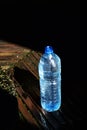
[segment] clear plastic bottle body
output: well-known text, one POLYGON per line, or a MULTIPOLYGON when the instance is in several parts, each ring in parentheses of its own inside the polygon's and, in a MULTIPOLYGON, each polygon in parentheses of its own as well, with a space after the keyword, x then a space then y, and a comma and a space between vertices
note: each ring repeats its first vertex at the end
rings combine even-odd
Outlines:
POLYGON ((59 57, 59 55, 58 57, 55 53, 52 53, 48 54, 43 54, 40 60, 38 68, 39 72, 40 82, 40 94, 41 104, 42 108, 49 112, 55 111, 59 109, 61 105, 61 61, 59 57))

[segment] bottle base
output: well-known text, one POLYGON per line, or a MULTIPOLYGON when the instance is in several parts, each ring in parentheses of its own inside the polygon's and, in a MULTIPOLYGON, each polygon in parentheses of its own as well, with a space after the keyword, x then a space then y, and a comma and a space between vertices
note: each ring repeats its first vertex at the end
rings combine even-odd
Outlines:
POLYGON ((43 103, 42 105, 41 103, 42 108, 46 111, 49 112, 53 112, 59 110, 59 109, 61 105, 60 104, 52 105, 47 104, 43 103))

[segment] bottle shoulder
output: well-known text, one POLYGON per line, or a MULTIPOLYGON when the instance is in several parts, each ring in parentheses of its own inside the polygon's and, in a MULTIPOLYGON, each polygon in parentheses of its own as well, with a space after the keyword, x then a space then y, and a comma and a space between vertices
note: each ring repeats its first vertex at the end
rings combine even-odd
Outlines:
POLYGON ((61 60, 59 56, 57 54, 53 53, 48 55, 47 54, 43 54, 40 59, 40 61, 46 61, 44 62, 54 60, 56 63, 57 61, 61 62, 61 60))
POLYGON ((54 53, 55 54, 51 53, 53 54, 51 55, 52 54, 48 55, 43 54, 41 58, 39 63, 39 67, 45 68, 47 70, 51 70, 56 71, 61 69, 61 61, 59 57, 59 56, 54 53))

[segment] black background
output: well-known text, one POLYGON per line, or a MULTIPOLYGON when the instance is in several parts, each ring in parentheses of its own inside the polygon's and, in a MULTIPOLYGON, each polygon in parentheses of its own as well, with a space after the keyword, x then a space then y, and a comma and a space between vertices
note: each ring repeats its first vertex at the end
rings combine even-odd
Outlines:
POLYGON ((86 101, 87 95, 86 97, 87 89, 87 75, 86 77, 87 71, 87 65, 86 60, 87 60, 86 56, 87 56, 86 52, 87 52, 86 46, 87 42, 87 16, 86 11, 84 6, 82 9, 81 5, 78 9, 78 6, 74 7, 61 6, 57 5, 51 4, 51 7, 49 4, 45 6, 45 4, 43 5, 37 5, 33 4, 30 10, 30 5, 28 6, 22 6, 21 9, 19 7, 12 7, 11 5, 11 8, 4 12, 4 11, 1 12, 0 27, 0 39, 3 40, 10 41, 20 45, 25 46, 37 51, 44 52, 44 47, 47 45, 52 45, 54 49, 55 53, 56 53, 60 56, 62 64, 62 86, 63 90, 67 92, 68 94, 72 93, 72 94, 77 96, 77 100, 78 98, 81 103, 82 111, 86 112, 86 101))
POLYGON ((0 28, 0 38, 6 40, 11 41, 18 44, 40 51, 44 51, 44 47, 48 44, 53 46, 55 53, 56 53, 61 57, 62 63, 62 69, 64 77, 64 79, 69 80, 67 79, 74 80, 86 80, 86 73, 87 69, 86 65, 86 44, 87 40, 86 36, 87 32, 87 27, 86 22, 87 24, 86 15, 86 11, 82 8, 70 8, 72 7, 67 8, 67 6, 58 6, 53 4, 49 5, 41 4, 38 7, 38 4, 33 4, 30 9, 30 4, 28 7, 26 6, 20 8, 18 5, 18 7, 14 6, 5 6, 3 10, 1 11, 0 28), (11 7, 10 9, 8 8, 11 7))

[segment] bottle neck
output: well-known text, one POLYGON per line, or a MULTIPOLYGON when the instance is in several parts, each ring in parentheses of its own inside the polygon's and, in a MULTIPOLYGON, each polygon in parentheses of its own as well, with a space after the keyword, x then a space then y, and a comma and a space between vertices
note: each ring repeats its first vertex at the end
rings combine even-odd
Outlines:
POLYGON ((53 48, 50 46, 46 46, 45 49, 45 54, 52 54, 53 52, 53 48))

